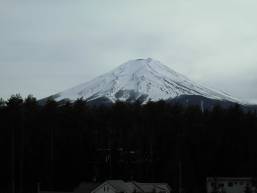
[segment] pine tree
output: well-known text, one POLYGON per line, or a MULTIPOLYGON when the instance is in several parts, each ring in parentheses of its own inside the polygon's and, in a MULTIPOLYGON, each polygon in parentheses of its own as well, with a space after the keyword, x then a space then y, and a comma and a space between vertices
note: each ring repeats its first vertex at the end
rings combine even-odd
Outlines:
POLYGON ((6 106, 6 101, 2 98, 0 98, 0 108, 2 108, 6 106))
POLYGON ((246 187, 245 188, 244 193, 251 193, 251 188, 249 184, 247 183, 246 187))

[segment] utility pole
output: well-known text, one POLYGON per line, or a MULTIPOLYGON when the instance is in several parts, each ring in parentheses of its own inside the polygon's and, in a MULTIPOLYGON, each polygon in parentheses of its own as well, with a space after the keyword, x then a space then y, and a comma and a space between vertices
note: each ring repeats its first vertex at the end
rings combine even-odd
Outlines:
POLYGON ((23 193, 23 178, 24 156, 24 134, 25 136, 24 131, 25 133, 24 128, 24 109, 22 109, 21 116, 22 117, 21 120, 22 124, 21 122, 20 135, 20 150, 19 167, 19 193, 23 193))
POLYGON ((40 182, 38 182, 37 185, 37 193, 40 193, 41 192, 40 187, 40 182))
POLYGON ((51 127, 50 130, 50 184, 52 191, 54 188, 54 127, 51 127))
POLYGON ((182 193, 182 164, 180 159, 179 162, 179 193, 182 193))
MULTIPOLYGON (((155 174, 154 169, 154 148, 153 150, 154 146, 154 126, 151 126, 151 130, 150 143, 150 167, 151 175, 150 173, 151 177, 151 181, 154 181, 154 172, 155 174)), ((159 125, 155 126, 158 127, 159 127, 159 125)))
POLYGON ((182 152, 181 154, 182 148, 183 132, 181 128, 179 129, 178 138, 178 146, 179 144, 178 151, 179 151, 178 154, 178 192, 181 193, 182 193, 183 188, 182 187, 182 154, 181 156, 182 152))
POLYGON ((113 174, 112 169, 112 154, 111 156, 112 152, 112 150, 113 149, 109 148, 109 156, 108 154, 109 160, 109 164, 110 172, 109 170, 110 174, 109 172, 109 178, 112 179, 112 172, 113 174))
POLYGON ((112 143, 111 139, 112 141, 112 136, 113 132, 111 128, 110 128, 109 132, 108 141, 108 154, 107 158, 108 156, 109 170, 109 179, 113 178, 112 177, 113 172, 112 167, 112 143))
POLYGON ((104 160, 105 164, 107 167, 107 169, 105 170, 109 171, 108 178, 111 179, 112 177, 112 160, 111 153, 112 149, 110 148, 100 148, 96 150, 99 152, 103 152, 104 156, 105 156, 104 160))
POLYGON ((205 102, 201 101, 201 110, 203 114, 204 112, 204 103, 205 102))
POLYGON ((15 158, 16 160, 15 153, 15 149, 16 151, 15 144, 15 128, 16 127, 12 126, 11 144, 11 192, 14 193, 15 193, 16 186, 15 181, 15 158))
POLYGON ((151 175, 151 180, 154 181, 154 170, 153 155, 153 139, 152 141, 153 137, 152 135, 151 139, 150 150, 150 165, 151 169, 150 167, 151 175))

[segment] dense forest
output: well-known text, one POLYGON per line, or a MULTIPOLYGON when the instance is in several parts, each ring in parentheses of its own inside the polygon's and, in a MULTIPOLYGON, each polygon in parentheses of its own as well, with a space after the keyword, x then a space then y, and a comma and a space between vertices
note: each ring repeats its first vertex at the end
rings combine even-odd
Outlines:
POLYGON ((107 179, 118 179, 151 182, 167 182, 176 193, 180 178, 184 193, 204 193, 206 177, 211 176, 257 177, 257 119, 256 112, 244 112, 236 105, 225 110, 217 105, 214 109, 202 111, 198 106, 185 107, 174 104, 167 104, 163 101, 141 105, 136 103, 132 104, 118 102, 111 106, 106 107, 102 106, 96 107, 89 106, 86 101, 79 99, 73 103, 68 102, 61 105, 52 100, 47 101, 44 106, 40 105, 36 99, 31 96, 23 99, 18 95, 14 95, 6 101, 0 100, 0 114, 1 170, 0 192, 11 193, 14 188, 16 193, 36 193, 36 183, 40 183, 43 190, 70 191, 82 181, 92 181, 101 182, 107 179))

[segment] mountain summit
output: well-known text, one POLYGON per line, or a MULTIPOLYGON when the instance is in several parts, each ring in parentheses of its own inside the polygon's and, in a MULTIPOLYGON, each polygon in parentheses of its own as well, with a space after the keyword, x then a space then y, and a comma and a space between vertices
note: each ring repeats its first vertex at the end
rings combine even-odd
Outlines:
POLYGON ((65 100, 67 99, 73 101, 79 98, 83 98, 89 101, 92 101, 100 99, 105 99, 111 102, 120 101, 125 101, 129 102, 140 101, 143 103, 150 101, 155 101, 173 99, 179 96, 190 95, 196 95, 211 99, 224 101, 239 102, 227 94, 207 88, 189 79, 183 75, 176 72, 164 65, 160 62, 151 58, 146 59, 141 59, 131 60, 121 65, 112 71, 96 78, 90 81, 64 91, 52 96, 57 101, 65 100))

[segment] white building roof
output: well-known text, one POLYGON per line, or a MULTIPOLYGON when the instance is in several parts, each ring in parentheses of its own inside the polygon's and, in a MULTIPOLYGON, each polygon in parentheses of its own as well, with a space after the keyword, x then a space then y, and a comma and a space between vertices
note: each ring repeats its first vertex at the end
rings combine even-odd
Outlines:
POLYGON ((171 189, 168 184, 164 183, 143 183, 132 181, 134 182, 125 182, 122 180, 109 180, 105 182, 101 185, 101 186, 106 183, 113 187, 117 192, 131 193, 140 192, 147 193, 151 193, 155 190, 159 190, 167 192, 170 192, 171 190, 171 189))

